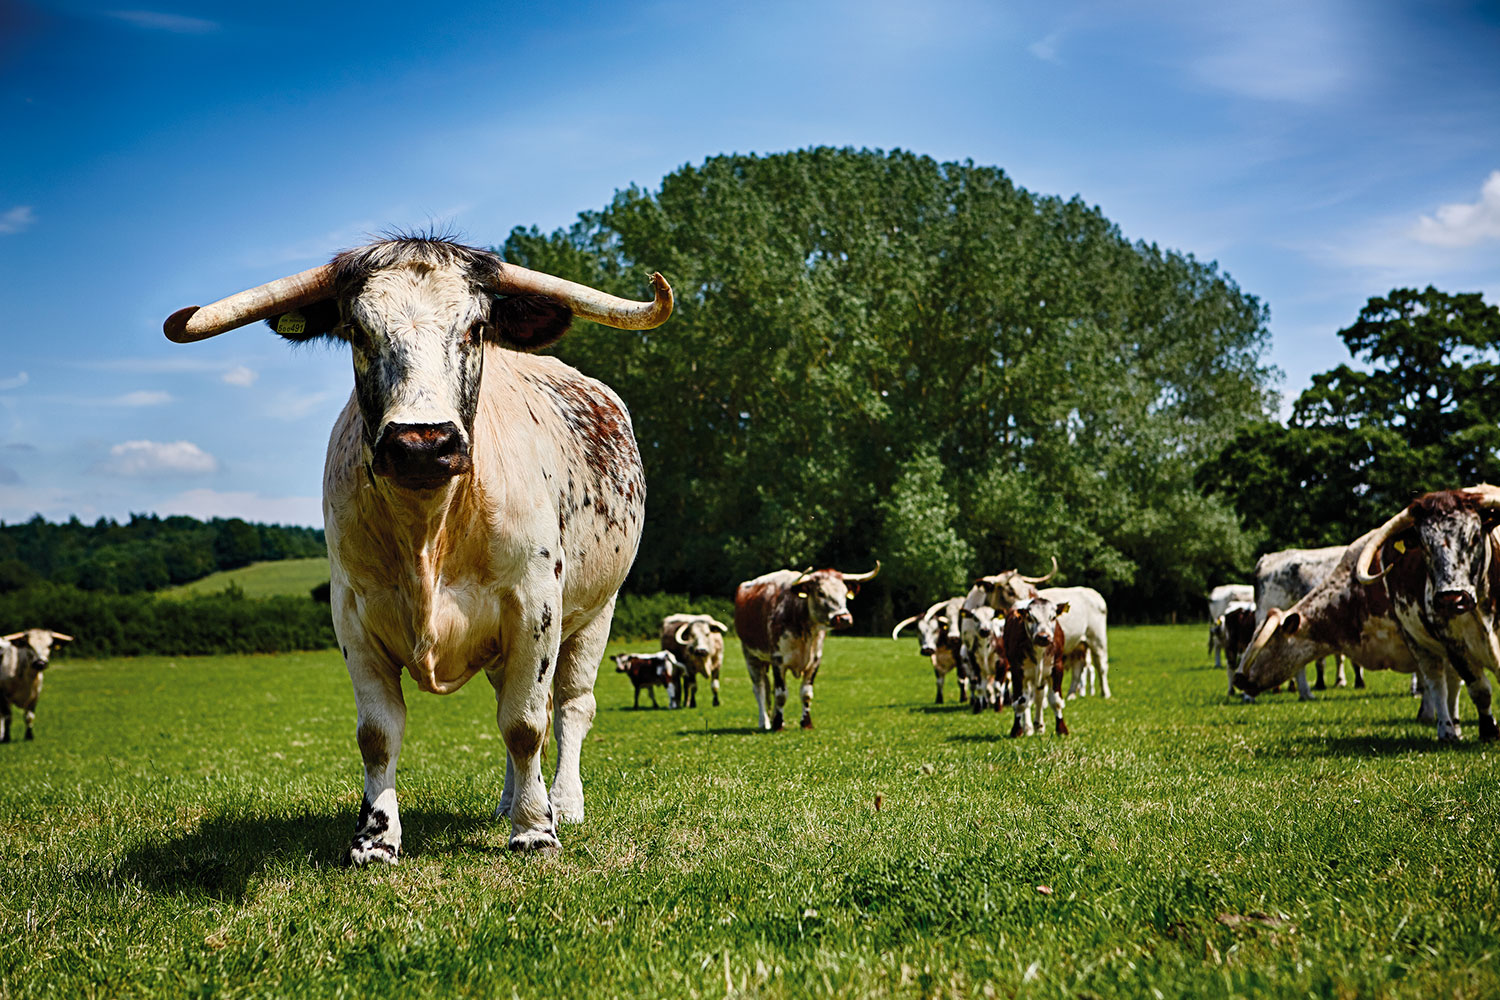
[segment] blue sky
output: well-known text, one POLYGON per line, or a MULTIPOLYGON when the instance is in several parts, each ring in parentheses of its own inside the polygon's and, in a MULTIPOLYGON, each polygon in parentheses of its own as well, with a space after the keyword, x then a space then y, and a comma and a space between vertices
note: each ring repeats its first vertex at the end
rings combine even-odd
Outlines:
POLYGON ((166 314, 312 265, 382 229, 448 223, 477 245, 500 243, 513 225, 563 226, 631 183, 653 188, 676 167, 727 151, 767 153, 818 144, 897 148, 1002 167, 1026 189, 1095 203, 1129 235, 1211 259, 1271 307, 1272 352, 1288 397, 1347 356, 1336 336, 1369 297, 1406 284, 1500 296, 1500 12, 1483 4, 1344 2, 971 3, 967 2, 491 4, 160 4, 0 3, 0 519, 120 516, 141 510, 318 524, 322 461, 329 429, 353 382, 347 355, 320 348, 291 351, 260 326, 191 346, 170 345, 159 332, 166 314))

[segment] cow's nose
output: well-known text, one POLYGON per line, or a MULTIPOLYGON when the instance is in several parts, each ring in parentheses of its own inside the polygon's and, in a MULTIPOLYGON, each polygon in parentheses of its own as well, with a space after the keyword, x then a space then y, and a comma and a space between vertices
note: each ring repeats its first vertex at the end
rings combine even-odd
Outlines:
POLYGON ((373 472, 404 487, 415 489, 433 488, 442 485, 454 477, 470 471, 472 464, 467 447, 457 426, 449 421, 437 424, 417 424, 391 423, 386 425, 374 450, 373 472))
POLYGON ((691 653, 696 656, 706 656, 708 651, 706 647, 696 646, 691 649, 691 653))
POLYGON ((842 629, 851 626, 853 622, 852 614, 846 610, 834 614, 830 619, 830 624, 833 629, 842 629))
POLYGON ((936 647, 924 645, 920 647, 920 655, 932 656, 936 651, 936 647))
POLYGON ((1438 593, 1435 597, 1434 602, 1439 612, 1448 615, 1465 614, 1473 610, 1476 604, 1475 596, 1467 592, 1458 590, 1446 590, 1438 593))
POLYGON ((1246 675, 1241 672, 1237 671, 1234 676, 1233 683, 1234 687, 1248 694, 1253 696, 1259 693, 1261 689, 1256 685, 1249 681, 1246 675))
POLYGON ((36 660, 34 663, 34 669, 38 671, 44 670, 49 665, 49 661, 45 660, 36 660))

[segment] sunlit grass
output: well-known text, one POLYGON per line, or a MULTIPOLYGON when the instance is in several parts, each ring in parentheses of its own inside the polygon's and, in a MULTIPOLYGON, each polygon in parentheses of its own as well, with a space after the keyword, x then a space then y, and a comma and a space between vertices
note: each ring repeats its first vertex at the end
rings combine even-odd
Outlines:
POLYGON ((329 562, 325 557, 258 562, 238 569, 221 571, 183 585, 162 591, 161 596, 176 598, 216 594, 237 585, 249 599, 284 595, 307 596, 313 587, 329 580, 329 562))

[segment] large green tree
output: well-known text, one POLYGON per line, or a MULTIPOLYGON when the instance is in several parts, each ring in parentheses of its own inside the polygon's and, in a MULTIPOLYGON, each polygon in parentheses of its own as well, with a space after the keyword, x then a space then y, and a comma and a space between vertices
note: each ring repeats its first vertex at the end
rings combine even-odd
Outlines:
POLYGON ((1387 518, 1420 493, 1495 480, 1500 472, 1500 311, 1476 294, 1448 294, 1429 286, 1425 290, 1397 289, 1369 300, 1354 323, 1338 333, 1362 369, 1344 365, 1318 375, 1299 397, 1286 424, 1267 421, 1246 426, 1215 460, 1204 465, 1199 480, 1207 490, 1230 498, 1245 522, 1264 534, 1267 548, 1347 543, 1387 518))
POLYGON ((1037 196, 1015 186, 1000 169, 897 153, 819 148, 769 156, 723 156, 673 172, 655 192, 632 187, 564 231, 515 230, 503 249, 508 259, 638 297, 652 268, 665 272, 679 296, 676 316, 657 332, 628 333, 584 325, 556 348, 564 359, 617 389, 630 407, 646 461, 650 490, 647 531, 633 587, 721 593, 766 568, 814 563, 863 570, 883 558, 881 620, 919 604, 960 593, 970 575, 1019 564, 1035 571, 1056 553, 1066 580, 1098 586, 1124 616, 1198 608, 1204 588, 1248 559, 1249 546, 1224 504, 1196 492, 1192 472, 1247 420, 1264 417, 1269 401, 1264 308, 1208 263, 1126 239, 1099 211, 1079 201, 1037 196))

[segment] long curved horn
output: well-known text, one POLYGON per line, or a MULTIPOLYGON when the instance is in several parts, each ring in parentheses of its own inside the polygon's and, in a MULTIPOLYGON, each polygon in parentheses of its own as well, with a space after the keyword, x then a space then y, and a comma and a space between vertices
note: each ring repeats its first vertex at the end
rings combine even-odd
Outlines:
POLYGON ((72 636, 53 631, 51 632, 52 638, 56 641, 74 641, 72 636))
POLYGON ((20 631, 5 635, 0 637, 0 640, 8 641, 12 641, 26 634, 25 630, 20 631))
POLYGON ((729 630, 729 626, 716 620, 710 616, 705 615, 705 616, 711 625, 722 633, 727 633, 729 630))
POLYGON ((1391 537, 1410 528, 1416 522, 1408 510, 1403 510, 1391 518, 1375 531, 1359 555, 1355 565, 1355 575, 1360 583, 1368 585, 1380 579, 1394 568, 1394 561, 1378 573, 1371 573, 1374 561, 1386 541, 1391 537))
POLYGON ((206 306, 190 306, 172 313, 162 325, 166 338, 177 343, 189 343, 206 339, 239 327, 331 297, 334 292, 332 264, 325 264, 235 294, 206 306))
POLYGON ((588 286, 502 261, 490 288, 503 294, 533 294, 547 297, 565 305, 577 316, 618 329, 643 330, 657 328, 671 316, 674 303, 673 291, 660 272, 650 275, 654 296, 652 302, 637 302, 616 297, 588 286))
POLYGON ((683 643, 683 632, 691 626, 695 622, 691 621, 686 621, 676 631, 674 635, 674 642, 679 644, 683 643))
POLYGON ((913 615, 903 620, 895 626, 890 636, 894 640, 898 638, 898 634, 907 626, 918 621, 923 616, 917 615, 913 615))
POLYGON ((814 567, 810 566, 799 572, 798 576, 791 582, 790 586, 797 586, 809 579, 814 571, 814 567))
POLYGON ((1265 646, 1278 627, 1283 616, 1283 611, 1278 608, 1270 608, 1266 619, 1253 637, 1249 646, 1242 655, 1237 670, 1242 670, 1251 665, 1255 658, 1265 646))
POLYGON ((1047 575, 1039 577, 1033 577, 1017 574, 1018 579, 1034 584, 1045 582, 1051 579, 1058 571, 1058 562, 1055 555, 1051 557, 1052 569, 1047 575))
POLYGON ((881 568, 881 563, 877 558, 874 569, 867 573, 861 574, 849 574, 845 573, 841 575, 845 582, 864 582, 874 578, 879 572, 881 568))

